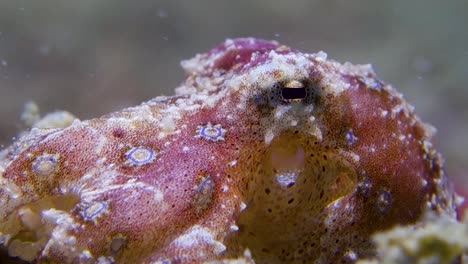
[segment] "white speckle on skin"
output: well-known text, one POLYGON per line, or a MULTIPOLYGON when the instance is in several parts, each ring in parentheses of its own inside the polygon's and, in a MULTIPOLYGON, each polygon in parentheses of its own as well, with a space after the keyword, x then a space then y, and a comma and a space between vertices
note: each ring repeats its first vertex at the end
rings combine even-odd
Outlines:
POLYGON ((325 61, 327 59, 328 55, 327 53, 323 51, 319 51, 319 52, 315 54, 317 62, 318 61, 325 61))
POLYGON ((285 114, 287 112, 291 109, 291 105, 281 105, 277 107, 276 108, 274 111, 274 118, 278 120, 282 118, 285 114))
MULTIPOLYGON (((161 128, 162 129, 158 136, 159 139, 162 139, 166 137, 167 135, 172 133, 175 132, 176 128, 175 122, 172 116, 171 115, 167 115, 163 117, 159 124, 159 125, 161 128)), ((178 108, 173 111, 178 112, 179 112, 178 108)))
POLYGON ((215 235, 210 229, 203 227, 199 225, 195 225, 190 228, 182 235, 176 238, 171 244, 178 248, 185 248, 187 249, 194 248, 198 245, 202 244, 203 245, 210 245, 212 252, 218 255, 226 250, 226 246, 222 243, 215 239, 215 235))
POLYGON ((245 210, 247 207, 247 205, 243 202, 241 202, 240 206, 240 210, 241 212, 245 210))
POLYGON ((89 250, 83 250, 81 254, 78 256, 81 261, 92 260, 94 259, 93 256, 89 250))
POLYGON ((48 255, 49 249, 56 247, 65 249, 68 251, 72 252, 76 250, 75 246, 76 244, 76 237, 72 235, 71 230, 75 229, 80 226, 74 222, 74 218, 68 213, 63 211, 57 210, 52 208, 41 212, 43 224, 51 226, 54 226, 53 230, 50 236, 50 238, 42 252, 43 255, 48 255))
POLYGON ((462 205, 465 201, 465 198, 460 195, 456 194, 455 196, 454 203, 457 207, 462 205))
POLYGON ((108 139, 106 137, 102 136, 100 136, 97 142, 95 149, 95 153, 98 155, 100 155, 104 147, 108 141, 108 139))
POLYGON ((340 155, 342 155, 346 157, 348 157, 355 162, 359 162, 360 158, 360 156, 354 152, 346 151, 342 149, 339 150, 340 155))
POLYGON ((173 118, 169 116, 165 116, 161 121, 162 128, 165 133, 174 131, 176 127, 175 124, 174 119, 171 119, 173 118))
MULTIPOLYGON (((20 188, 14 183, 3 178, 1 174, 0 175, 0 190, 2 190, 6 192, 11 198, 15 199, 22 195, 22 192, 20 188)), ((2 204, 4 203, 3 199, 0 201, 2 204)))
POLYGON ((428 181, 424 179, 421 179, 422 183, 423 188, 424 187, 428 185, 428 181))
POLYGON ((345 258, 350 260, 352 261, 356 261, 358 260, 358 256, 357 255, 354 251, 350 250, 344 255, 345 258))
POLYGON ((266 131, 264 138, 265 144, 269 145, 273 139, 275 135, 274 134, 272 130, 270 129, 271 130, 266 131))
POLYGON ((101 158, 96 161, 96 165, 101 166, 99 165, 103 165, 107 160, 107 157, 103 157, 101 158))
POLYGON ((108 257, 100 256, 97 260, 97 264, 114 264, 115 262, 113 258, 112 257, 108 257))

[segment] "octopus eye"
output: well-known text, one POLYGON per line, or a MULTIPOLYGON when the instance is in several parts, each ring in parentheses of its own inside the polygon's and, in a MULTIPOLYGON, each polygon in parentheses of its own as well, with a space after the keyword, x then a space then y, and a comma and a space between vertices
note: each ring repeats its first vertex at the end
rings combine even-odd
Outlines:
POLYGON ((263 106, 268 105, 271 107, 275 107, 281 105, 288 105, 292 104, 297 106, 300 105, 308 105, 317 103, 320 96, 318 86, 319 85, 313 81, 315 80, 304 79, 299 80, 285 80, 279 81, 274 84, 269 88, 258 94, 253 98, 253 102, 259 106, 263 106))
POLYGON ((281 95, 284 100, 289 101, 294 101, 298 100, 299 101, 306 98, 307 94, 306 90, 306 86, 301 82, 296 80, 292 80, 284 83, 283 87, 281 87, 281 95))

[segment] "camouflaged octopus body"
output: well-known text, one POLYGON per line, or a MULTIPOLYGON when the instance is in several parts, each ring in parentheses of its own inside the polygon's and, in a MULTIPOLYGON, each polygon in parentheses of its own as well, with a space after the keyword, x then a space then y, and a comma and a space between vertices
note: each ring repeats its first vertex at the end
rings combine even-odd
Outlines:
POLYGON ((453 196, 443 172, 441 157, 430 144, 431 130, 416 117, 412 109, 393 88, 377 79, 369 65, 359 66, 327 60, 325 53, 305 54, 274 42, 252 39, 228 40, 221 45, 182 64, 189 76, 172 97, 159 97, 138 106, 88 121, 76 121, 65 129, 33 129, 1 154, 0 173, 0 241, 12 255, 29 261, 63 263, 193 263, 242 257, 246 261, 261 263, 314 263, 355 262, 358 258, 375 254, 369 238, 372 233, 400 224, 415 223, 426 210, 454 216, 453 196))

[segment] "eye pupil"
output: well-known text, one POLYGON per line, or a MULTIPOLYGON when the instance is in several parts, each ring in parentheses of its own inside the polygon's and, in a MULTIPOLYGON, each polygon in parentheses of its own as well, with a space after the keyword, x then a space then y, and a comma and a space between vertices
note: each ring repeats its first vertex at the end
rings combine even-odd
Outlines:
POLYGON ((295 81, 290 81, 284 84, 281 91, 282 98, 285 100, 297 100, 304 99, 306 96, 306 88, 301 82, 293 80, 295 81))

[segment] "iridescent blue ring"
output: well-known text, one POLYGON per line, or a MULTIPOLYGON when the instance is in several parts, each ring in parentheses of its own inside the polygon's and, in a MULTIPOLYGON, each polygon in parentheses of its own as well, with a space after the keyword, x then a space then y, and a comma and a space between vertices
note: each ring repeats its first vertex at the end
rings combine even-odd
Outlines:
POLYGON ((212 126, 204 126, 206 127, 202 127, 200 131, 200 135, 205 138, 211 140, 215 141, 219 139, 219 138, 223 136, 223 132, 221 128, 212 126), (215 129, 217 133, 215 134, 217 135, 211 135, 208 133, 206 133, 207 128, 208 129, 215 129))
POLYGON ((143 147, 138 147, 131 149, 127 154, 127 158, 133 163, 136 165, 144 165, 152 161, 154 157, 154 151, 150 149, 143 147), (145 151, 147 155, 148 156, 144 159, 139 159, 135 157, 135 153, 138 151, 145 151))
POLYGON ((103 202, 98 202, 90 205, 85 208, 82 213, 84 219, 87 220, 92 220, 97 216, 104 210, 107 209, 107 204, 103 202), (98 206, 100 207, 96 209, 91 211, 89 210, 92 208, 96 206, 98 206))

